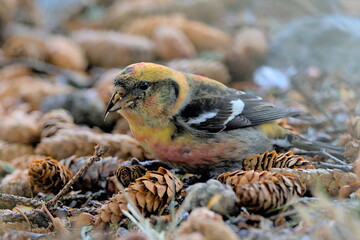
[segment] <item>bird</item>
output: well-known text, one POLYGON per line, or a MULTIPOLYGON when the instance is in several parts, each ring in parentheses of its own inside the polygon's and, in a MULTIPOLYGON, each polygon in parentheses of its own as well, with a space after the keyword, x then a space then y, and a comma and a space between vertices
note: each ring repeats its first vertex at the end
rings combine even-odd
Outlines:
POLYGON ((118 112, 128 121, 133 137, 138 140, 144 149, 166 164, 188 172, 214 176, 224 172, 241 169, 243 159, 248 156, 271 150, 276 145, 286 148, 294 146, 300 148, 310 150, 328 149, 338 151, 339 147, 324 143, 311 141, 280 126, 275 120, 288 117, 295 117, 301 115, 302 111, 277 107, 264 99, 258 96, 228 87, 217 81, 206 77, 189 73, 180 72, 162 65, 147 62, 133 63, 125 68, 113 79, 114 92, 106 109, 105 117, 109 112, 118 112))

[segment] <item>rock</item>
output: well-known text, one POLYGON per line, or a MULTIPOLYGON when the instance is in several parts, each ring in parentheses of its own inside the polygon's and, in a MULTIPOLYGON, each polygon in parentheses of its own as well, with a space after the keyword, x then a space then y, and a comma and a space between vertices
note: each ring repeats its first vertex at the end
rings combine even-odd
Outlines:
POLYGON ((254 82, 262 88, 267 90, 271 88, 276 88, 285 91, 289 89, 290 85, 290 81, 287 75, 280 71, 271 67, 267 66, 262 66, 255 71, 253 76, 254 82))
POLYGON ((236 195, 232 189, 228 186, 222 184, 218 181, 213 179, 209 179, 206 183, 198 183, 191 186, 187 189, 188 194, 183 204, 183 206, 186 211, 190 211, 200 207, 207 207, 211 210, 215 212, 226 216, 236 214, 238 209, 236 205, 238 201, 236 195))
POLYGON ((275 35, 269 50, 269 54, 267 60, 267 65, 277 68, 284 71, 292 67, 301 72, 306 70, 310 67, 316 66, 329 74, 340 73, 343 79, 360 81, 358 77, 360 70, 356 59, 360 59, 360 19, 340 16, 322 16, 320 17, 307 17, 296 20, 288 25, 284 30, 275 35))

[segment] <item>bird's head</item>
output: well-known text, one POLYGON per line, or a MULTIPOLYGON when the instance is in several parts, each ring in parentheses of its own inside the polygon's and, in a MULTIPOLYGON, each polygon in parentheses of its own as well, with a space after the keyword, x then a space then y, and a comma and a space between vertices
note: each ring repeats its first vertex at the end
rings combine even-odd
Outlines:
POLYGON ((165 117, 169 117, 181 107, 177 105, 179 98, 184 98, 187 91, 188 85, 183 74, 172 69, 161 65, 150 63, 136 63, 124 68, 115 78, 113 82, 115 91, 107 106, 106 113, 110 112, 119 111, 124 114, 129 113, 128 112, 147 115, 147 117, 153 117, 153 118, 161 116, 165 117))

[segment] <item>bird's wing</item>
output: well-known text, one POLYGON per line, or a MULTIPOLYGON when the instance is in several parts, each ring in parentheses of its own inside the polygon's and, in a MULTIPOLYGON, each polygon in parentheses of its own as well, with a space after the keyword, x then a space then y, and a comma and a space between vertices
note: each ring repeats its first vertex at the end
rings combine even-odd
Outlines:
POLYGON ((299 114, 299 112, 290 111, 278 108, 260 97, 230 88, 218 89, 213 89, 209 88, 205 90, 201 88, 203 90, 194 93, 192 100, 174 117, 178 124, 188 129, 198 130, 202 132, 213 133, 257 125, 293 115, 299 114))

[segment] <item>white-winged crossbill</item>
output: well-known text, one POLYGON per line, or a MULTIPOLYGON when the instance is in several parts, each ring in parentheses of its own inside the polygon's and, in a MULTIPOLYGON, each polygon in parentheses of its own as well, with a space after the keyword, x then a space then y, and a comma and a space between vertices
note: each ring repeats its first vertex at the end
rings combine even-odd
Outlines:
POLYGON ((230 88, 214 80, 198 75, 183 73, 161 65, 150 63, 136 63, 125 68, 114 79, 115 92, 108 105, 106 112, 119 111, 128 121, 133 135, 142 145, 145 149, 167 163, 192 172, 217 174, 223 172, 241 168, 241 162, 246 156, 271 150, 273 143, 283 147, 298 146, 313 150, 323 147, 294 134, 273 121, 285 117, 298 115, 300 111, 291 111, 278 108, 260 97, 230 88))

